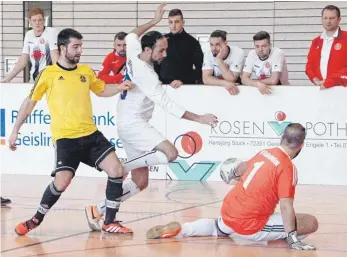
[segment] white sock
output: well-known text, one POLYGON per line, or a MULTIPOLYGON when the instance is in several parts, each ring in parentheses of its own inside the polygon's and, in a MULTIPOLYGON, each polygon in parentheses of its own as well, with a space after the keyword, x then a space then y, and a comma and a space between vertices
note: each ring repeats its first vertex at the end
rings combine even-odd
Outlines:
POLYGON ((146 153, 126 162, 123 165, 125 173, 127 173, 137 168, 146 167, 153 165, 163 164, 167 164, 168 163, 168 159, 166 155, 162 152, 157 150, 153 150, 153 151, 146 153))
POLYGON ((105 215, 106 211, 106 200, 103 200, 99 202, 96 206, 98 213, 103 214, 101 215, 105 215))
MULTIPOLYGON (((121 199, 121 202, 123 202, 133 196, 140 192, 140 190, 137 186, 132 179, 126 179, 123 183, 122 187, 123 189, 123 195, 121 199)), ((100 214, 105 215, 106 211, 106 207, 105 200, 104 200, 97 204, 97 209, 100 214)))
POLYGON ((218 236, 216 224, 216 220, 214 219, 200 219, 193 222, 188 223, 184 223, 182 226, 182 231, 175 237, 183 237, 204 236, 218 236))
POLYGON ((128 179, 123 182, 123 195, 121 199, 121 202, 123 202, 130 198, 131 197, 139 193, 140 191, 140 190, 132 179, 128 179))

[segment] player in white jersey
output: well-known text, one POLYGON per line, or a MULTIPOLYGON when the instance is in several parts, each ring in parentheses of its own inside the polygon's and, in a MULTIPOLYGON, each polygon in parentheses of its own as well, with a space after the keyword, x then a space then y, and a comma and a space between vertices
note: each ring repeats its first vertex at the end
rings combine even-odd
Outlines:
POLYGON ((210 51, 206 51, 204 55, 203 72, 203 80, 204 84, 221 86, 225 88, 230 94, 234 95, 238 93, 239 91, 236 85, 241 82, 239 77, 243 67, 244 59, 244 52, 240 47, 234 46, 229 45, 226 37, 227 33, 221 30, 216 30, 211 33, 209 41, 210 43, 210 51))
POLYGON ((24 69, 27 65, 30 59, 31 68, 30 69, 30 82, 34 82, 39 73, 47 66, 52 64, 56 62, 58 58, 57 41, 57 30, 53 28, 44 26, 44 11, 40 8, 33 8, 29 10, 29 22, 33 29, 27 32, 25 36, 23 49, 22 54, 12 71, 2 81, 2 83, 8 83, 24 69))
POLYGON ((242 75, 242 84, 249 86, 257 87, 259 91, 263 94, 270 94, 271 90, 270 85, 289 85, 288 76, 288 71, 286 62, 283 50, 275 47, 271 47, 270 37, 269 33, 264 31, 260 31, 253 37, 255 49, 250 51, 246 59, 246 60, 242 75), (251 76, 253 72, 256 80, 252 80, 251 76))
MULTIPOLYGON (((155 25, 160 21, 165 10, 163 9, 166 4, 161 4, 156 11, 155 16, 153 20, 135 29, 126 36, 127 52, 126 73, 125 78, 130 80, 135 84, 135 88, 123 94, 118 102, 117 109, 117 119, 118 135, 121 140, 128 159, 123 165, 125 172, 131 172, 131 179, 127 179, 123 184, 123 197, 119 200, 124 201, 147 187, 149 173, 148 166, 162 164, 166 164, 176 159, 178 155, 177 148, 160 133, 148 123, 152 116, 155 103, 171 114, 177 117, 213 126, 217 124, 217 117, 211 114, 199 115, 189 112, 172 101, 167 95, 153 68, 153 63, 162 61, 166 56, 167 40, 160 32, 154 31, 147 32, 139 41, 140 36, 155 25)), ((104 200, 96 206, 86 206, 86 214, 90 228, 95 231, 100 230, 99 220, 105 212, 104 200)))

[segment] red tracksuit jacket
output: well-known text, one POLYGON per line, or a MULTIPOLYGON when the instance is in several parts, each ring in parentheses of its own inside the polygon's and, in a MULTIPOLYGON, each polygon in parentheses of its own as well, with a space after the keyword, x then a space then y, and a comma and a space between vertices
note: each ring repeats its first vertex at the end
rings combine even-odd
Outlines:
MULTIPOLYGON (((343 31, 339 29, 338 37, 335 38, 333 42, 328 63, 327 73, 327 77, 324 83, 325 88, 329 88, 335 86, 343 86, 347 87, 347 31, 343 31)), ((323 80, 320 70, 320 66, 321 52, 323 45, 323 40, 319 36, 313 39, 309 52, 306 67, 306 73, 309 78, 312 82, 315 77, 321 80, 323 80)))
POLYGON ((118 83, 116 84, 121 83, 123 79, 123 74, 119 73, 123 68, 125 64, 126 60, 126 57, 122 57, 118 55, 115 51, 110 52, 105 58, 102 66, 101 69, 98 74, 98 77, 106 83, 111 84, 118 83), (113 75, 110 75, 110 74, 112 70, 113 75))

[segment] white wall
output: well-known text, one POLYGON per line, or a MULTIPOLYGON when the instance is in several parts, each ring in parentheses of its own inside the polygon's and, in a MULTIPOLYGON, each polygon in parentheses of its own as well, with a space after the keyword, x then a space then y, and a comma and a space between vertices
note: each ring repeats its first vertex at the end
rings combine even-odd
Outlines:
MULTIPOLYGON (((188 86, 177 89, 167 88, 168 95, 181 106, 199 114, 212 113, 218 117, 219 123, 216 128, 176 118, 163 112, 161 108, 157 108, 151 123, 167 138, 174 143, 181 157, 169 165, 151 169, 150 178, 155 179, 166 179, 220 181, 219 170, 220 163, 230 157, 248 159, 261 150, 275 147, 279 144, 281 135, 288 124, 292 122, 299 122, 307 128, 307 134, 304 148, 298 157, 294 161, 299 173, 299 183, 304 184, 347 185, 346 167, 347 147, 347 121, 346 117, 347 101, 347 88, 336 87, 328 90, 321 90, 317 87, 273 87, 273 93, 269 96, 261 95, 256 88, 248 87, 240 87, 240 94, 233 96, 229 95, 225 89, 219 87, 205 86, 188 86), (279 112, 283 112, 282 117, 275 115, 279 112)), ((51 143, 47 144, 50 131, 46 99, 39 102, 28 121, 21 129, 20 139, 17 151, 12 153, 8 148, 8 142, 0 147, 1 155, 0 172, 12 174, 26 174, 49 175, 54 166, 54 150, 51 143)), ((16 112, 20 106, 22 101, 28 94, 31 88, 31 84, 5 84, 1 89, 0 108, 3 113, 0 118, 2 139, 8 139, 16 119, 16 112)), ((94 114, 98 119, 97 126, 109 140, 115 143, 118 157, 126 158, 125 152, 117 134, 116 123, 116 104, 118 97, 108 98, 99 98, 92 95, 94 114)), ((77 176, 105 176, 105 173, 99 173, 95 169, 81 165, 77 172, 77 176)))

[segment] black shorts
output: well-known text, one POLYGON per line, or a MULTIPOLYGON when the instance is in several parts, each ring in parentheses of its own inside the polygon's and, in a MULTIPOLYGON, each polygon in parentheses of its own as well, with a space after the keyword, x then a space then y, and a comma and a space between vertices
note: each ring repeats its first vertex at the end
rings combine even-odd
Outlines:
POLYGON ((97 170, 102 171, 99 167, 99 165, 110 152, 115 151, 115 147, 107 140, 101 132, 97 131, 92 134, 84 137, 70 139, 66 138, 60 139, 57 140, 55 146, 56 157, 55 164, 55 168, 51 175, 53 178, 58 171, 68 170, 71 171, 74 175, 78 167, 81 162, 92 167, 95 167, 97 170))

